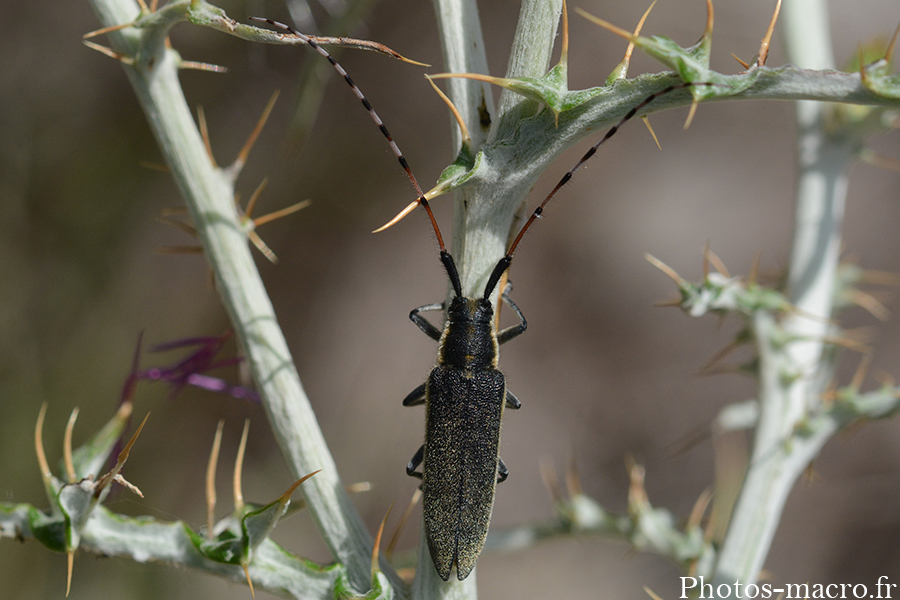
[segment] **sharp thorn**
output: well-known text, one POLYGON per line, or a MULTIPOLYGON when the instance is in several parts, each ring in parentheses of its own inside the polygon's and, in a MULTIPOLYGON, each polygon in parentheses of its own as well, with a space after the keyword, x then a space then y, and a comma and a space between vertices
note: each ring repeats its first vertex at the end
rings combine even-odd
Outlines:
POLYGON ((278 264, 279 261, 276 255, 255 231, 252 230, 247 233, 248 237, 253 244, 264 256, 271 264, 278 264))
POLYGON ((322 471, 319 469, 308 474, 302 477, 296 481, 290 486, 287 489, 278 499, 278 501, 284 503, 288 501, 292 495, 300 485, 313 476, 322 471))
POLYGON ((250 576, 248 563, 242 561, 241 565, 243 570, 249 587, 251 592, 251 596, 255 599, 255 593, 252 581, 250 576))
POLYGON ((425 76, 435 91, 448 107, 451 111, 460 129, 463 146, 471 146, 471 139, 466 124, 458 110, 450 99, 434 82, 432 77, 426 74, 425 76))
POLYGON ((714 13, 712 0, 706 0, 707 8, 707 17, 706 24, 703 36, 705 38, 711 38, 713 30, 714 20, 714 13))
POLYGON ((781 7, 781 0, 777 0, 776 6, 765 35, 761 42, 757 60, 757 66, 765 66, 769 50, 771 40, 781 7))
POLYGON ((860 362, 849 385, 850 389, 858 392, 868 372, 872 359, 872 353, 864 353, 860 362))
POLYGON ((540 461, 540 474, 545 487, 553 499, 554 505, 558 507, 564 503, 564 496, 554 468, 551 462, 545 458, 540 461))
POLYGON ((708 239, 707 239, 704 246, 702 267, 703 279, 704 283, 708 281, 710 271, 709 266, 710 266, 709 245, 710 243, 708 239))
POLYGON ((637 36, 628 31, 614 25, 589 13, 578 7, 575 8, 576 12, 584 18, 631 42, 637 42, 637 36))
POLYGON ((88 47, 128 65, 134 65, 134 59, 109 48, 95 43, 88 40, 83 40, 83 44, 88 47))
POLYGON ((99 36, 133 26, 134 22, 130 22, 117 25, 111 26, 98 29, 85 34, 82 37, 82 39, 89 39, 93 37, 99 36))
POLYGON ((689 112, 688 116, 686 119, 683 129, 685 130, 689 129, 696 112, 699 102, 695 99, 692 103, 689 112))
POLYGON ((719 274, 730 278, 731 276, 721 259, 709 248, 708 241, 704 253, 704 257, 706 261, 707 257, 709 261, 717 271, 719 274))
POLYGON ((857 57, 859 68, 859 73, 861 81, 864 85, 868 85, 869 79, 865 62, 865 58, 862 46, 857 46, 857 57))
POLYGON ((217 498, 215 481, 216 477, 216 471, 221 445, 222 435, 224 424, 224 418, 218 422, 207 467, 205 484, 207 511, 207 537, 211 539, 214 537, 215 513, 217 498))
POLYGON ((254 128, 241 150, 238 154, 234 162, 229 169, 235 179, 245 164, 250 152, 255 144, 270 115, 279 96, 279 91, 276 89, 263 111, 254 128))
POLYGON ((681 277, 670 267, 655 257, 646 252, 645 259, 664 273, 680 287, 686 286, 686 281, 681 277))
POLYGON ((660 307, 681 307, 683 300, 680 298, 674 298, 674 299, 655 302, 653 306, 660 307))
POLYGON ((886 50, 885 56, 885 60, 889 62, 891 61, 893 52, 896 46, 896 43, 900 34, 900 25, 899 23, 886 50))
POLYGON ((198 105, 197 110, 198 126, 209 159, 213 167, 218 168, 211 146, 207 123, 205 117, 205 113, 202 107, 198 105))
POLYGON ((628 494, 628 505, 629 509, 640 508, 647 506, 649 502, 645 486, 645 468, 635 462, 634 458, 630 456, 626 458, 626 464, 628 471, 630 483, 628 494))
POLYGON ((34 438, 35 444, 35 449, 38 462, 42 477, 46 485, 52 480, 52 474, 44 451, 42 437, 42 429, 48 404, 45 401, 41 406, 35 428, 34 438))
MULTIPOLYGON (((864 340, 854 339, 850 336, 854 334, 858 337, 861 337, 868 332, 868 328, 860 328, 860 331, 856 331, 852 333, 848 331, 844 332, 844 336, 834 335, 836 336, 823 336, 821 340, 825 343, 830 344, 850 350, 862 353, 870 353, 871 349, 864 340)), ((866 335, 867 338, 871 336, 866 335)))
POLYGON ((706 488, 698 498, 693 507, 689 518, 687 522, 687 528, 698 527, 700 526, 702 519, 713 497, 713 492, 711 488, 706 488))
POLYGON ((264 177, 263 179, 254 191, 249 200, 246 208, 244 211, 244 217, 248 219, 252 219, 252 214, 255 208, 256 204, 268 182, 268 177, 264 177))
POLYGON ((746 62, 733 53, 731 53, 731 56, 745 69, 749 69, 750 67, 749 63, 746 62))
POLYGON ((287 207, 257 218, 253 220, 254 226, 257 227, 287 216, 305 208, 311 205, 311 200, 307 199, 287 207))
POLYGON ((106 488, 115 477, 121 470, 127 460, 131 450, 146 423, 150 413, 149 411, 133 435, 119 454, 117 458, 116 465, 106 474, 99 479, 95 485, 94 492, 95 497, 99 495, 102 490, 106 488))
POLYGON ((371 561, 371 574, 373 578, 379 569, 379 553, 381 541, 385 526, 388 518, 393 508, 394 504, 392 503, 388 509, 381 522, 373 545, 371 561))
POLYGON ((67 572, 66 593, 66 597, 68 597, 70 592, 73 569, 74 557, 74 550, 68 550, 67 553, 67 572))
POLYGON ((429 77, 433 79, 461 78, 480 81, 506 88, 510 87, 516 80, 475 73, 438 73, 429 77))
POLYGON ((650 125, 649 117, 645 115, 640 118, 644 123, 654 140, 659 150, 661 150, 661 146, 656 134, 651 124, 650 125))
MULTIPOLYGON (((410 59, 402 55, 389 47, 374 41, 345 37, 334 37, 307 35, 308 39, 320 45, 330 45, 371 51, 388 56, 406 63, 418 66, 429 67, 432 65, 410 59)), ((263 19, 251 17, 251 19, 266 21, 268 19, 263 19)))
POLYGON ((246 418, 235 462, 233 474, 233 489, 234 509, 236 514, 242 515, 244 511, 244 502, 242 492, 242 474, 243 462, 247 443, 250 421, 246 418))
POLYGON ((889 309, 871 294, 866 293, 857 289, 850 292, 850 301, 864 309, 877 319, 881 321, 887 321, 890 317, 890 313, 889 309))
POLYGON ((172 216, 164 215, 156 219, 157 221, 174 227, 182 231, 195 238, 199 237, 197 230, 191 225, 183 221, 177 219, 172 216))
POLYGON ((181 60, 178 65, 179 69, 197 70, 218 73, 224 73, 228 70, 226 67, 209 63, 193 61, 187 61, 181 60))
MULTIPOLYGON (((643 14, 636 27, 633 33, 634 39, 638 38, 645 22, 649 15, 657 0, 654 0, 648 8, 643 14)), ((625 65, 622 74, 623 79, 627 75, 627 71, 635 46, 633 39, 628 45, 622 62, 625 65)))
POLYGON ((399 213, 389 221, 389 222, 373 231, 372 233, 380 233, 391 227, 403 219, 417 207, 419 206, 421 200, 417 199, 408 205, 399 213))
POLYGON ((418 487, 411 498, 398 523, 385 551, 385 555, 388 560, 391 560, 396 546, 399 540, 400 535, 405 525, 409 519, 415 507, 422 497, 422 491, 418 487))
POLYGON ((63 448, 63 457, 65 469, 69 483, 76 483, 77 477, 74 466, 72 451, 72 435, 74 427, 78 414, 78 408, 74 408, 67 423, 64 435, 63 448))
POLYGON ((653 599, 651 600, 662 600, 662 598, 654 592, 647 586, 643 586, 643 590, 653 599))

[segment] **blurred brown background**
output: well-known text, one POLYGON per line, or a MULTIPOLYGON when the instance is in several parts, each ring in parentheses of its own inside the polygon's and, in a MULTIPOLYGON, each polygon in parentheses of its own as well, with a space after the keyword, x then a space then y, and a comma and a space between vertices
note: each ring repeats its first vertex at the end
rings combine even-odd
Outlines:
MULTIPOLYGON (((730 103, 701 106, 689 132, 681 131, 685 112, 654 116, 662 152, 639 123, 631 123, 568 186, 516 256, 514 297, 529 319, 529 332, 504 348, 502 366, 524 408, 505 419, 502 454, 512 473, 497 495, 494 528, 547 518, 553 510, 537 469, 543 458, 561 467, 576 456, 585 491, 612 510, 624 511, 627 491, 626 454, 646 465, 650 501, 684 519, 713 476, 712 440, 707 436, 685 453, 676 451, 729 403, 753 397, 752 382, 736 375, 699 378, 694 374, 736 332, 736 321, 697 320, 653 304, 674 295, 673 284, 641 258, 649 251, 690 279, 700 278, 702 247, 707 240, 734 273, 745 273, 759 250, 764 271, 776 276, 786 264, 792 224, 793 115, 790 103, 730 103)), ((51 462, 60 456, 63 427, 71 409, 80 406, 76 445, 112 415, 139 331, 150 344, 190 336, 217 335, 229 327, 200 257, 155 254, 158 247, 192 243, 185 234, 154 220, 164 208, 181 205, 169 175, 140 166, 162 160, 119 64, 81 45, 81 35, 99 26, 86 3, 5 3, 0 52, 0 498, 45 506, 31 438, 40 402, 50 402, 44 440, 51 462)), ((417 213, 385 234, 369 234, 414 197, 384 141, 342 81, 330 79, 321 114, 298 154, 287 153, 286 129, 301 67, 320 58, 308 49, 257 46, 182 24, 171 35, 184 58, 226 65, 228 74, 185 72, 181 78, 190 104, 204 106, 219 164, 230 163, 274 89, 283 93, 238 185, 245 199, 265 175, 271 179, 257 214, 310 198, 312 207, 260 230, 282 262, 258 261, 310 397, 345 481, 372 481, 374 490, 355 499, 373 532, 392 501, 404 505, 417 484, 403 469, 422 439, 423 411, 401 407, 402 398, 425 378, 436 346, 407 320, 409 309, 441 298, 446 286, 429 226, 417 213)), ((868 424, 829 443, 815 465, 815 480, 793 492, 766 566, 777 582, 874 583, 881 574, 900 584, 900 421, 868 424)), ((136 413, 154 412, 129 462, 129 478, 147 494, 144 500, 122 492, 109 503, 117 511, 200 525, 205 521, 202 478, 216 421, 227 419, 219 488, 221 516, 230 509, 227 481, 243 418, 253 419, 243 493, 250 500, 271 500, 291 482, 259 407, 191 388, 171 402, 162 383, 138 388, 136 413)), ((421 75, 442 70, 432 7, 425 1, 393 0, 377 4, 354 35, 377 40, 434 67, 424 70, 368 53, 342 52, 341 61, 377 109, 425 185, 452 159, 447 112, 421 75)), ((578 539, 554 541, 514 555, 483 555, 477 573, 483 597, 643 598, 645 584, 665 598, 677 598, 679 570, 663 558, 635 553, 618 541, 578 539)), ((248 598, 247 588, 194 572, 79 553, 70 598, 248 598)), ((845 251, 866 268, 899 271, 900 175, 861 164, 853 169, 846 223, 845 251)), ((63 598, 66 560, 38 546, 0 540, 0 599, 63 598)), ((767 25, 772 2, 717 2, 713 67, 726 73, 741 70, 729 53, 750 60, 767 25)), ((889 36, 900 17, 895 0, 836 0, 831 4, 836 53, 841 62, 854 54, 857 43, 873 35, 889 36)), ((621 58, 625 42, 573 15, 571 24, 570 87, 598 86, 621 58)), ((644 30, 689 45, 703 32, 704 2, 669 0, 657 4, 644 30)), ((518 12, 518 2, 483 2, 482 13, 491 73, 503 74, 518 12)), ((873 326, 874 372, 898 376, 898 320, 881 323, 857 308, 846 315, 847 327, 873 326)), ((281 524, 274 537, 286 547, 320 561, 330 560, 306 514, 281 524)), ((633 27, 646 4, 583 0, 575 4, 625 28, 633 27)), ((288 19, 282 3, 220 3, 239 21, 253 14, 288 19)), ((581 154, 581 146, 559 161, 536 187, 536 201, 581 154)), ((900 159, 896 137, 873 140, 873 148, 900 159)), ((662 69, 638 54, 629 74, 662 69)), ((847 382, 860 356, 847 354, 842 375, 847 382)), ((175 356, 144 356, 144 367, 172 362, 175 356)), ((776 36, 769 65, 784 63, 776 36)), ((440 220, 449 224, 449 202, 438 201, 440 220)), ((416 523, 406 530, 403 547, 413 547, 416 523)))

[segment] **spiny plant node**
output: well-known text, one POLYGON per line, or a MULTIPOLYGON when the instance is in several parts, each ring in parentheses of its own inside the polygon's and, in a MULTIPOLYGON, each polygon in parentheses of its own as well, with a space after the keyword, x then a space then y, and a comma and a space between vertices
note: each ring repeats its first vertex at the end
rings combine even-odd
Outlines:
POLYGON ((260 196, 267 185, 268 179, 264 178, 249 200, 246 211, 241 212, 240 206, 236 197, 236 205, 240 215, 240 220, 244 227, 248 237, 257 249, 273 264, 278 264, 277 256, 262 239, 255 230, 260 226, 290 215, 311 205, 311 201, 307 199, 290 206, 256 218, 252 218, 252 213, 260 196))

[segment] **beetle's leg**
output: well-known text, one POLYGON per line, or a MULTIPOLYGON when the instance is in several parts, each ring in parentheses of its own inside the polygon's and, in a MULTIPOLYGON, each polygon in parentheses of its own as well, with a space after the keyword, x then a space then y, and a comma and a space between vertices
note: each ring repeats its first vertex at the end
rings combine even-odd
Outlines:
MULTIPOLYGON (((515 409, 520 409, 521 405, 520 401, 516 398, 514 394, 508 390, 506 392, 506 408, 515 409)), ((405 405, 406 400, 403 404, 405 405)))
MULTIPOLYGON (((426 397, 425 392, 426 384, 423 384, 414 389, 403 401, 403 406, 414 406, 424 404, 426 397)), ((518 406, 514 407, 518 409, 518 406)))
POLYGON ((527 326, 527 322, 518 306, 513 302, 509 295, 512 288, 511 284, 507 283, 506 287, 501 295, 502 299, 513 309, 521 323, 509 327, 497 333, 498 344, 502 344, 516 337, 525 331, 527 326))
POLYGON ((423 460, 424 450, 424 445, 422 445, 416 452, 412 458, 407 466, 406 471, 408 475, 422 479, 424 475, 420 472, 416 472, 415 469, 421 464, 423 460))
POLYGON ((435 340, 440 341, 442 331, 436 327, 430 322, 418 314, 421 312, 430 311, 444 310, 444 305, 441 303, 434 303, 416 308, 411 311, 409 317, 424 333, 435 340))
POLYGON ((506 480, 509 474, 509 470, 502 460, 503 459, 498 457, 499 464, 498 465, 497 483, 500 483, 506 480))

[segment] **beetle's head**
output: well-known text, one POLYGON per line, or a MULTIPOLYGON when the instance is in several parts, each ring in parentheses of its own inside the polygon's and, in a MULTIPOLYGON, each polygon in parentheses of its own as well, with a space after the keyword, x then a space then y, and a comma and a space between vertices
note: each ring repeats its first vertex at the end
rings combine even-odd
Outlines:
POLYGON ((456 296, 451 301, 448 311, 448 319, 453 322, 491 323, 494 317, 494 313, 492 305, 489 299, 483 298, 468 298, 456 296))

